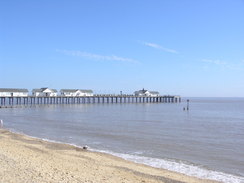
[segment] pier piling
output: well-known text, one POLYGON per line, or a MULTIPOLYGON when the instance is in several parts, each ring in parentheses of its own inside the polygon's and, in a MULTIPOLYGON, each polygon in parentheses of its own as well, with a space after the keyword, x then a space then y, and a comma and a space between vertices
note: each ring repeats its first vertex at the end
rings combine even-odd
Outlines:
MULTIPOLYGON (((97 95, 93 96, 61 96, 54 96, 50 97, 44 96, 31 96, 23 97, 19 96, 15 97, 4 97, 0 96, 0 106, 13 106, 18 105, 16 106, 25 105, 25 106, 32 105, 39 105, 60 104, 65 104, 98 103, 176 103, 181 102, 181 97, 179 96, 161 96, 153 97, 149 96, 119 95, 97 95)), ((189 110, 189 100, 187 100, 187 110, 189 110)))

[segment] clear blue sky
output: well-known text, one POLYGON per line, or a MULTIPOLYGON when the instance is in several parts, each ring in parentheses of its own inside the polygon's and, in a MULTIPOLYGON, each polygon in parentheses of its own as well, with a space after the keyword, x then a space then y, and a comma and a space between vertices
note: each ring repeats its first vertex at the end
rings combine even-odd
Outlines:
POLYGON ((93 89, 95 93, 130 93, 143 88, 158 91, 162 94, 178 94, 183 96, 226 97, 244 97, 244 0, 132 0, 43 0, 39 1, 27 0, 0 0, 0 88, 25 88, 30 89, 34 88, 47 87, 59 89, 70 88, 93 89))

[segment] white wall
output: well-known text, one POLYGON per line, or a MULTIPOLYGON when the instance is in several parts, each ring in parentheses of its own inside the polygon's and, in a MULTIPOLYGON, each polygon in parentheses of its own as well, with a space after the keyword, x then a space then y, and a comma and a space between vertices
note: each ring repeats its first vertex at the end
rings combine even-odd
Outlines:
POLYGON ((136 91, 135 94, 137 96, 150 96, 150 93, 148 91, 144 93, 139 91, 136 91))
POLYGON ((62 91, 61 96, 75 96, 75 93, 69 92, 63 92, 62 91))
POLYGON ((83 92, 79 95, 82 96, 93 96, 93 93, 83 93, 83 92))
POLYGON ((153 94, 148 91, 145 92, 145 93, 138 91, 134 92, 135 94, 135 96, 147 96, 156 97, 160 95, 158 94, 153 94))
POLYGON ((80 92, 78 91, 74 92, 61 92, 61 96, 80 96, 80 92))
POLYGON ((38 92, 32 92, 32 95, 35 96, 39 96, 41 94, 38 92))
POLYGON ((55 92, 56 93, 52 92, 33 92, 33 96, 57 96, 57 93, 55 92))
POLYGON ((11 97, 12 96, 17 97, 20 96, 18 97, 24 96, 22 97, 28 96, 28 93, 26 92, 0 92, 0 96, 5 97, 11 97))
POLYGON ((73 92, 62 92, 61 95, 64 96, 93 96, 93 93, 85 93, 78 91, 76 92, 71 93, 73 92))
POLYGON ((150 94, 149 96, 155 97, 159 96, 159 94, 150 94))
POLYGON ((49 96, 57 96, 57 93, 55 92, 51 92, 53 93, 49 93, 49 96))

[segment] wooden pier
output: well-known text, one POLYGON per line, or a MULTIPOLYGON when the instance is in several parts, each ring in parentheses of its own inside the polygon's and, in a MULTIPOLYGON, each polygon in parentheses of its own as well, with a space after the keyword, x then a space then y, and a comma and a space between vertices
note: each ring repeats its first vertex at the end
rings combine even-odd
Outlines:
POLYGON ((159 96, 155 97, 149 96, 144 96, 124 95, 96 95, 92 96, 51 96, 47 97, 43 96, 37 96, 15 97, 0 97, 0 107, 15 106, 25 105, 26 106, 30 105, 55 104, 75 104, 96 103, 176 103, 181 102, 181 97, 179 96, 159 96))

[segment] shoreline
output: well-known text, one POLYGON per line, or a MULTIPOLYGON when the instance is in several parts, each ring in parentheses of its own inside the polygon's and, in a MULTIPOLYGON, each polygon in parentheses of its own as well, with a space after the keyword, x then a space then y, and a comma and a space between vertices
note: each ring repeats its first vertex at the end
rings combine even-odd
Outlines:
POLYGON ((73 145, 47 141, 32 137, 16 133, 11 132, 5 129, 0 129, 0 180, 4 182, 134 182, 163 182, 178 183, 182 182, 195 183, 202 182, 210 183, 218 182, 210 180, 201 179, 174 172, 167 170, 155 168, 149 166, 128 161, 118 157, 108 154, 86 150, 73 145))

